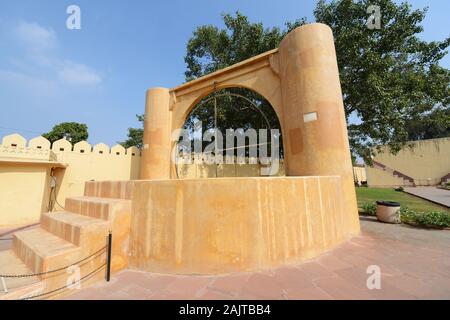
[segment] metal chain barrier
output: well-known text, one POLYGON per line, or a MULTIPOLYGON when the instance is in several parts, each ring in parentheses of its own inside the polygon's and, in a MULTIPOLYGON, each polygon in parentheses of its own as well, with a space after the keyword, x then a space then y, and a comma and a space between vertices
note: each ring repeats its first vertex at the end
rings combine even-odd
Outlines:
MULTIPOLYGON (((69 268, 73 266, 79 265, 84 262, 92 259, 106 252, 106 258, 104 262, 98 267, 94 270, 90 272, 73 283, 71 285, 79 284, 80 283, 87 278, 95 274, 106 266, 106 272, 105 277, 106 281, 110 281, 111 268, 112 254, 112 234, 110 231, 106 239, 106 245, 95 252, 84 258, 76 262, 70 264, 63 267, 48 271, 30 274, 23 274, 19 275, 7 274, 4 275, 0 274, 1 283, 3 287, 5 293, 9 293, 5 282, 5 278, 19 278, 32 277, 55 273, 69 268)), ((44 293, 40 293, 36 295, 23 298, 22 300, 28 300, 50 295, 50 294, 57 293, 68 288, 67 284, 63 286, 44 293)))
POLYGON ((39 276, 56 272, 61 271, 85 261, 95 256, 96 256, 103 251, 107 249, 107 246, 105 246, 100 249, 94 253, 76 262, 71 264, 64 267, 63 267, 49 271, 31 274, 11 275, 12 274, 6 275, 0 274, 0 278, 13 278, 30 277, 39 276))
MULTIPOLYGON (((21 300, 29 300, 45 296, 47 296, 53 293, 56 293, 62 290, 67 289, 67 285, 65 285, 65 286, 43 293, 32 296, 26 297, 21 300)), ((101 269, 107 265, 107 263, 103 263, 102 265, 89 273, 81 278, 77 281, 72 284, 74 285, 80 283, 87 278, 101 270, 101 269)))

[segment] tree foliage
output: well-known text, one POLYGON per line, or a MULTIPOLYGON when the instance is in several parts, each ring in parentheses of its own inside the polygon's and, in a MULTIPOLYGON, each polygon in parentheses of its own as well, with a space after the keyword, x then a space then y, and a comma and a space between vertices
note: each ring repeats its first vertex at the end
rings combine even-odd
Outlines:
POLYGON ((54 126, 50 132, 42 134, 42 136, 49 140, 52 143, 60 139, 65 138, 73 144, 88 139, 88 129, 87 125, 75 122, 64 122, 54 126))
MULTIPOLYGON (((397 152, 408 140, 438 137, 448 135, 450 124, 448 108, 449 98, 450 71, 438 65, 450 43, 450 38, 440 41, 425 42, 418 36, 423 30, 421 24, 425 17, 427 9, 413 10, 409 4, 405 3, 398 4, 391 0, 358 0, 326 1, 322 0, 317 3, 314 13, 316 21, 329 25, 333 29, 347 120, 352 119, 348 127, 352 152, 370 162, 370 151, 374 145, 388 144, 392 153, 397 152), (381 29, 370 29, 365 25, 369 15, 367 8, 371 5, 379 5, 381 10, 381 29)), ((187 45, 186 61, 187 65, 186 80, 190 80, 228 66, 277 47, 285 34, 296 27, 307 22, 305 18, 286 23, 284 31, 278 28, 264 28, 262 23, 250 23, 247 17, 238 12, 235 16, 228 14, 223 15, 225 30, 211 25, 198 27, 187 45)))
MULTIPOLYGON (((247 17, 237 11, 235 16, 228 14, 223 14, 223 20, 225 25, 225 29, 220 29, 216 26, 210 25, 199 26, 194 32, 187 45, 187 53, 185 57, 185 61, 187 65, 187 71, 185 72, 186 80, 188 81, 204 75, 226 67, 277 47, 285 32, 276 27, 270 28, 264 28, 262 23, 250 23, 247 17)), ((292 24, 288 25, 293 28, 292 24)))
POLYGON ((416 117, 407 122, 408 140, 417 140, 437 138, 450 137, 450 108, 437 108, 437 109, 427 114, 422 117, 416 117))
POLYGON ((391 151, 395 153, 411 138, 431 138, 436 136, 416 132, 420 128, 434 126, 430 131, 441 132, 450 126, 448 115, 442 110, 448 110, 450 74, 448 70, 439 66, 439 62, 446 53, 450 40, 428 42, 421 40, 417 35, 423 31, 421 24, 425 17, 427 9, 413 10, 408 3, 397 4, 390 0, 365 0, 355 1, 345 0, 331 2, 319 1, 314 13, 316 20, 330 26, 334 34, 346 115, 354 115, 361 119, 361 123, 353 123, 349 125, 350 140, 353 151, 369 159, 369 147, 382 144, 389 144, 391 151), (367 18, 367 7, 374 4, 380 5, 381 14, 381 29, 369 29, 364 24, 367 18))
MULTIPOLYGON (((141 148, 143 143, 143 130, 142 126, 139 128, 128 128, 128 132, 126 141, 119 142, 124 148, 128 148, 132 146, 136 146, 137 148, 141 148)), ((140 123, 143 123, 144 119, 144 115, 136 115, 137 118, 140 123)))

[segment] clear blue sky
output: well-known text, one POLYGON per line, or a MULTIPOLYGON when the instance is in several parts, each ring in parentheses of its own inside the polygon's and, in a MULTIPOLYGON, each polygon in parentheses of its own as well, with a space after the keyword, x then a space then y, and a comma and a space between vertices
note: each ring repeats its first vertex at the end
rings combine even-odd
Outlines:
MULTIPOLYGON (((311 22, 315 1, 285 0, 272 1, 250 0, 129 1, 73 0, 69 1, 43 0, 0 0, 0 137, 16 131, 29 138, 50 130, 53 125, 65 121, 75 121, 87 124, 90 132, 89 143, 105 142, 110 145, 126 137, 127 128, 139 126, 134 115, 143 113, 146 89, 155 86, 173 87, 183 82, 185 68, 184 57, 186 44, 196 26, 207 24, 222 26, 221 13, 239 10, 255 22, 263 22, 265 26, 283 27, 284 23, 306 15, 311 22), (81 30, 67 30, 66 25, 66 7, 72 3, 81 7, 81 30)), ((424 24, 423 38, 429 40, 441 40, 449 35, 448 13, 450 9, 450 2, 438 0, 412 0, 412 5, 417 8, 429 6, 429 12, 424 24)), ((450 68, 450 59, 448 55, 443 62, 444 67, 450 68)))

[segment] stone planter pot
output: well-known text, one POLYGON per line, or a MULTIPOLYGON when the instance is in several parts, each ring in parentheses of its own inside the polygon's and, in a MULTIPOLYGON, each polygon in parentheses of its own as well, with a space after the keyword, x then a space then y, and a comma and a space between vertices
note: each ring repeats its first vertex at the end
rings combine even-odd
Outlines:
POLYGON ((377 205, 376 215, 378 220, 383 222, 390 223, 399 223, 401 222, 400 215, 400 203, 396 202, 388 201, 376 201, 377 205))

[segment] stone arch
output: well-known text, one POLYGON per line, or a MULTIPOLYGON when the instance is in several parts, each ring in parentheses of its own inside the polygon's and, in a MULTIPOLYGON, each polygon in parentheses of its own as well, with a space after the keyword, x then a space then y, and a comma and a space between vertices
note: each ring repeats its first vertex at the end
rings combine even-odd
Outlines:
MULTIPOLYGON (((269 106, 268 107, 272 110, 270 114, 265 114, 261 111, 264 117, 268 115, 276 117, 277 123, 278 121, 278 126, 270 128, 273 129, 280 129, 281 135, 283 135, 282 123, 281 118, 281 109, 278 104, 278 108, 275 108, 270 101, 261 94, 255 90, 250 88, 247 86, 239 84, 239 81, 237 85, 230 84, 224 85, 219 85, 205 88, 199 95, 189 106, 186 104, 184 105, 188 107, 180 119, 176 123, 172 123, 172 127, 177 128, 182 128, 185 126, 186 122, 194 110, 205 98, 209 96, 215 91, 220 95, 222 90, 236 88, 245 89, 250 92, 256 93, 262 99, 266 100, 266 102, 269 106)), ((171 161, 170 169, 173 176, 179 178, 179 174, 178 172, 177 165, 171 161)), ((173 151, 175 147, 176 149, 177 142, 175 139, 172 139, 171 144, 171 148, 173 151)), ((220 109, 220 99, 218 99, 218 106, 220 109)), ((280 152, 282 152, 284 146, 281 146, 280 152)), ((249 98, 248 102, 249 104, 251 100, 249 98)), ((272 102, 274 100, 272 96, 272 102)), ((256 157, 251 159, 257 159, 256 157)), ((226 132, 221 132, 224 134, 226 132)), ((284 141, 282 140, 282 141, 284 145, 284 141)), ((270 139, 270 136, 267 137, 270 139)))
POLYGON ((172 128, 178 128, 183 124, 186 117, 192 109, 201 99, 214 91, 232 87, 237 87, 249 89, 257 93, 263 97, 270 103, 276 114, 281 124, 283 123, 283 113, 281 89, 279 74, 278 50, 276 49, 259 55, 227 68, 220 70, 174 88, 169 90, 170 96, 169 107, 173 114, 171 124, 172 128))
POLYGON ((254 88, 257 86, 250 86, 244 85, 237 81, 237 82, 230 83, 225 85, 224 84, 218 85, 214 88, 214 86, 208 87, 201 91, 196 98, 192 100, 190 104, 186 103, 183 107, 187 106, 188 107, 184 110, 178 112, 181 113, 181 117, 176 119, 177 122, 172 122, 172 128, 178 128, 182 126, 191 112, 194 108, 199 102, 210 94, 214 92, 214 90, 218 91, 229 88, 243 88, 254 92, 258 94, 269 102, 276 114, 281 126, 282 120, 282 110, 280 102, 281 99, 277 99, 277 97, 271 96, 266 97, 265 95, 258 91, 259 88, 254 88), (184 119, 180 121, 179 119, 184 119))
POLYGON ((152 88, 147 91, 141 169, 141 179, 172 179, 176 177, 171 167, 172 132, 183 124, 188 112, 196 102, 214 89, 230 86, 244 87, 257 92, 270 102, 279 118, 283 136, 284 152, 284 163, 286 176, 340 176, 345 207, 357 218, 351 220, 351 228, 358 231, 357 207, 353 181, 353 175, 347 129, 333 36, 331 29, 324 24, 314 23, 301 26, 289 32, 281 42, 279 48, 267 52, 173 88, 152 88))
POLYGON ((171 164, 171 151, 174 145, 172 133, 183 125, 187 116, 197 102, 210 93, 216 88, 217 90, 230 87, 240 87, 254 91, 266 99, 274 110, 280 123, 282 133, 284 135, 282 94, 279 73, 279 57, 278 48, 259 55, 224 69, 218 71, 171 89, 158 87, 147 90, 146 116, 144 120, 144 140, 142 156, 144 165, 141 167, 142 177, 148 177, 147 173, 156 178, 174 178, 176 175, 171 164), (153 107, 158 104, 158 108, 153 107), (149 165, 144 164, 149 161, 149 165))

